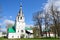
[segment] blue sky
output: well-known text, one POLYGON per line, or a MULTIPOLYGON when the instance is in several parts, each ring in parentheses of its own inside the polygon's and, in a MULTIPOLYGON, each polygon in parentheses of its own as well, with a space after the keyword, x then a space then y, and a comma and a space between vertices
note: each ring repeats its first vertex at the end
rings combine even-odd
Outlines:
MULTIPOLYGON (((22 0, 23 11, 25 18, 26 25, 27 24, 32 25, 33 24, 33 20, 32 16, 33 18, 33 13, 37 11, 39 11, 43 9, 42 7, 44 7, 44 3, 48 2, 46 1, 48 0, 22 0)), ((5 19, 12 20, 14 21, 17 15, 20 8, 20 0, 0 0, 0 4, 2 7, 2 13, 0 15, 2 15, 4 19, 4 20, 1 20, 0 18, 0 23, 4 22, 4 21, 5 19)))

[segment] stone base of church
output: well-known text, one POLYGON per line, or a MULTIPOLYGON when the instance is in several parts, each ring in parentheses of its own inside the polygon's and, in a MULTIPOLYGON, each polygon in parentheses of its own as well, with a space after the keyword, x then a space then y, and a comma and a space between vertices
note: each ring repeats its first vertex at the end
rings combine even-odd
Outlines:
POLYGON ((8 35, 8 39, 20 38, 33 38, 33 34, 26 34, 21 36, 21 35, 14 33, 9 33, 8 35))

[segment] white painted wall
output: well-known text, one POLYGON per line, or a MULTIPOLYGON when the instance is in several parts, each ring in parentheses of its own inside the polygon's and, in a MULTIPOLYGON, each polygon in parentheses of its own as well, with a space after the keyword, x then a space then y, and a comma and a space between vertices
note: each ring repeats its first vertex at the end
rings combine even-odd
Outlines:
POLYGON ((26 38, 34 38, 33 35, 34 34, 27 34, 26 32, 25 36, 26 34, 26 38))
POLYGON ((2 37, 2 32, 0 32, 0 37, 2 37))
POLYGON ((16 33, 9 33, 8 38, 20 38, 20 35, 16 33))
MULTIPOLYGON (((54 34, 50 34, 50 37, 54 37, 55 35, 54 34)), ((46 34, 44 34, 43 37, 46 37, 46 34)), ((47 37, 49 37, 49 34, 47 34, 47 37)), ((56 35, 57 37, 57 34, 56 35)))

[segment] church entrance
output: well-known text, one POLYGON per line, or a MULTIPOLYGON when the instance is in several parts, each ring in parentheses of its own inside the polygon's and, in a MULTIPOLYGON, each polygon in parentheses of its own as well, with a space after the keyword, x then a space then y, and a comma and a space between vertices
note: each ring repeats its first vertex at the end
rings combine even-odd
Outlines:
POLYGON ((21 34, 21 38, 24 38, 25 35, 23 34, 21 34))

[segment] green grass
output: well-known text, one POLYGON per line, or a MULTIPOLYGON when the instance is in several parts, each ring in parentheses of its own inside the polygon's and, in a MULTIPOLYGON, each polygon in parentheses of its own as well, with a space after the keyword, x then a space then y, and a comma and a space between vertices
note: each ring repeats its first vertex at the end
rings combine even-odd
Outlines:
POLYGON ((37 38, 33 39, 20 39, 23 40, 60 40, 58 39, 44 39, 37 38))
POLYGON ((32 39, 28 38, 16 39, 9 39, 1 37, 0 40, 60 40, 59 38, 30 38, 32 39))

